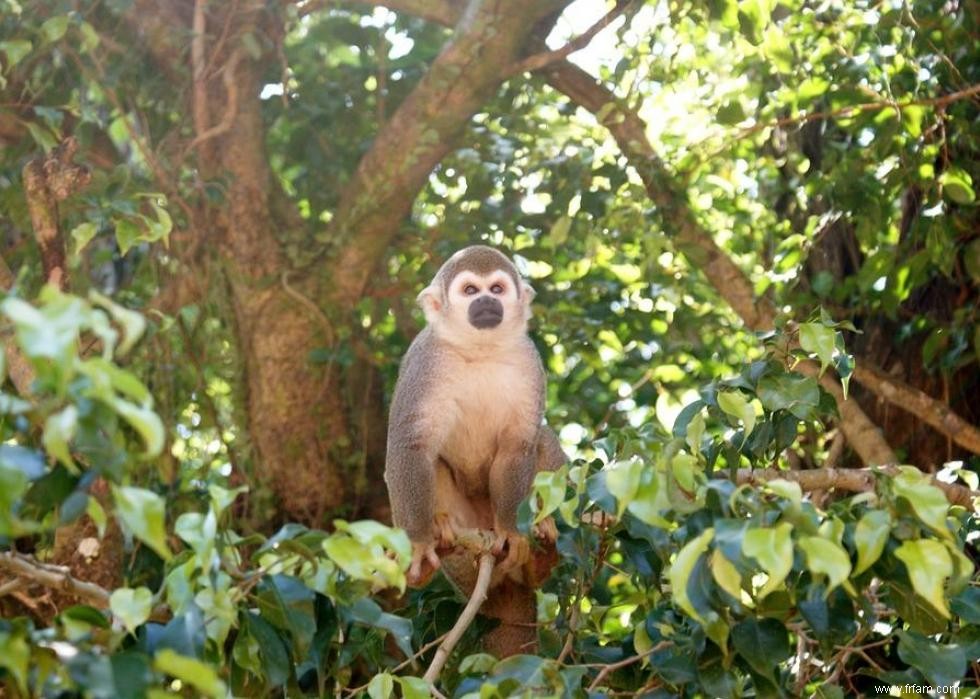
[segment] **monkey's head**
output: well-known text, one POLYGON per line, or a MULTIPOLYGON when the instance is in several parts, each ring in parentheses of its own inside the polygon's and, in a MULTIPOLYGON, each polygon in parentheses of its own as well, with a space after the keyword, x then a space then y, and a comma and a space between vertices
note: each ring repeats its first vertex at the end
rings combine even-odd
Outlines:
POLYGON ((476 245, 460 250, 444 263, 429 286, 420 293, 418 299, 425 313, 426 319, 440 337, 471 343, 495 342, 525 333, 534 291, 520 276, 516 268, 509 258, 491 247, 476 245))

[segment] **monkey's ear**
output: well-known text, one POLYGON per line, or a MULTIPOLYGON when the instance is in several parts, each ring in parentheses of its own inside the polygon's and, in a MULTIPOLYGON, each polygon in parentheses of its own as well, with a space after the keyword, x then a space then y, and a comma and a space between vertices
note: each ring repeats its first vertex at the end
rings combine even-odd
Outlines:
POLYGON ((521 282, 522 297, 525 303, 529 305, 536 295, 536 291, 526 282, 521 282))
POLYGON ((437 286, 430 285, 421 291, 417 297, 417 302, 424 312, 427 322, 433 322, 441 312, 443 304, 440 290, 437 286))

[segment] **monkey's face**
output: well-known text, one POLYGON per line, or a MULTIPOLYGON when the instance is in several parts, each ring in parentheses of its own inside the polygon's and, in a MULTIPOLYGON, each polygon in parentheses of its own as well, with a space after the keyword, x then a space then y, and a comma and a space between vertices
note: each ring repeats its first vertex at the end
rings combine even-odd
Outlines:
POLYGON ((484 275, 470 270, 461 270, 444 288, 437 280, 419 296, 428 321, 443 338, 478 344, 498 341, 526 332, 526 326, 530 313, 530 302, 534 294, 531 287, 523 283, 518 287, 512 274, 500 268, 484 275))

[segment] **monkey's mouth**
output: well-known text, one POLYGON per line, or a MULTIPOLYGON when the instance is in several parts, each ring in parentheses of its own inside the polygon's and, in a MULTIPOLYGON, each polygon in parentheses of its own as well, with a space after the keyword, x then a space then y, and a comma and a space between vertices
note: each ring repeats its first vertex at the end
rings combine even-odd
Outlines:
POLYGON ((490 297, 481 297, 472 303, 469 309, 468 315, 470 324, 478 329, 489 329, 497 326, 503 321, 503 308, 499 301, 490 297))

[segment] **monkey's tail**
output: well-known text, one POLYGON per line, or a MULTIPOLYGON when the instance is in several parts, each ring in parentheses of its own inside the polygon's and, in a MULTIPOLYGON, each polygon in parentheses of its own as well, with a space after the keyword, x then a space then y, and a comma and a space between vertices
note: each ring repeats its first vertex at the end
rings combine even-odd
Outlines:
POLYGON ((488 597, 481 610, 482 614, 499 620, 500 624, 484 637, 484 649, 498 658, 503 658, 519 654, 535 654, 537 650, 536 602, 534 589, 508 578, 490 591, 488 597))

